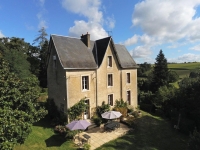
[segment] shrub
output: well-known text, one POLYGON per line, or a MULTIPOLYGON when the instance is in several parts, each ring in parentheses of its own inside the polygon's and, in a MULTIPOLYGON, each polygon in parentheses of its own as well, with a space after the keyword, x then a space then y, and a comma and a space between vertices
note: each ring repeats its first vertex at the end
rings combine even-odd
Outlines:
POLYGON ((136 118, 140 117, 139 116, 139 113, 136 111, 135 111, 131 114, 136 118))
POLYGON ((102 119, 97 116, 93 116, 92 119, 95 124, 95 125, 100 126, 101 122, 102 124, 102 119))
POLYGON ((59 134, 64 135, 66 134, 67 128, 66 127, 61 125, 57 125, 56 127, 55 125, 54 132, 59 134))
POLYGON ((86 143, 85 145, 84 143, 83 149, 86 150, 90 150, 91 146, 90 145, 86 143))
POLYGON ((190 137, 188 145, 188 149, 191 150, 199 150, 200 148, 200 134, 198 131, 197 133, 196 127, 193 133, 194 134, 190 134, 190 137))
POLYGON ((127 107, 128 106, 127 102, 124 102, 123 99, 119 99, 121 100, 116 100, 115 103, 115 107, 127 107))
POLYGON ((67 127, 66 130, 65 138, 69 139, 73 139, 75 135, 80 131, 78 130, 69 130, 67 127))

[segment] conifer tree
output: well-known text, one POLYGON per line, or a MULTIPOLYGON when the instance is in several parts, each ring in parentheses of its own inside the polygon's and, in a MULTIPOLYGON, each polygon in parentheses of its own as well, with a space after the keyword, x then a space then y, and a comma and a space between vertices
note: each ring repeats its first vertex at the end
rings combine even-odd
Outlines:
POLYGON ((168 67, 167 64, 167 60, 164 55, 161 49, 158 55, 157 55, 155 64, 153 68, 153 77, 151 83, 150 89, 152 92, 156 92, 159 88, 159 87, 163 86, 168 85, 169 73, 168 67))

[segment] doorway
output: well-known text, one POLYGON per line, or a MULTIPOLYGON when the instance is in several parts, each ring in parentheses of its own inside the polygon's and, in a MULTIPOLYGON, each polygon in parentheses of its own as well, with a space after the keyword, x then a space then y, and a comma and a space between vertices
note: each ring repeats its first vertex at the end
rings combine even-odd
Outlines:
POLYGON ((84 119, 89 119, 89 112, 90 108, 89 103, 89 99, 86 99, 85 102, 86 105, 87 103, 88 107, 84 112, 84 119))

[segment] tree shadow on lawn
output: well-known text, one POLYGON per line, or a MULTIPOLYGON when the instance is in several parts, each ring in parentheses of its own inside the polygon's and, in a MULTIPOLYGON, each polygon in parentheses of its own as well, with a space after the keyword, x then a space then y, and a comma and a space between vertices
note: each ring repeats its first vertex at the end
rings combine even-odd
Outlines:
POLYGON ((140 118, 139 118, 134 121, 135 125, 135 130, 131 132, 129 132, 125 135, 117 139, 112 141, 105 144, 99 148, 96 149, 99 150, 108 149, 112 149, 125 150, 123 149, 129 150, 133 150, 131 149, 138 150, 186 150, 187 148, 187 136, 177 132, 177 131, 170 126, 169 122, 159 118, 159 119, 149 116, 144 116, 140 118))
POLYGON ((66 140, 63 136, 57 135, 52 135, 52 136, 45 140, 46 146, 49 147, 56 147, 54 146, 59 147, 62 145, 62 144, 66 142, 66 140))
POLYGON ((46 128, 53 128, 51 125, 51 120, 47 117, 44 118, 39 121, 34 123, 33 126, 36 126, 46 128))

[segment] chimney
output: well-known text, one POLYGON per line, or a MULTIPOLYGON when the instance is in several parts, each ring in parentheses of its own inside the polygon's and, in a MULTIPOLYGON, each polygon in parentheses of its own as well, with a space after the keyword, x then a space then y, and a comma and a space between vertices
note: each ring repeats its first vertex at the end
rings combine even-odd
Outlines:
POLYGON ((89 35, 87 31, 87 34, 83 35, 82 33, 81 39, 84 44, 89 48, 90 48, 90 33, 89 35))

